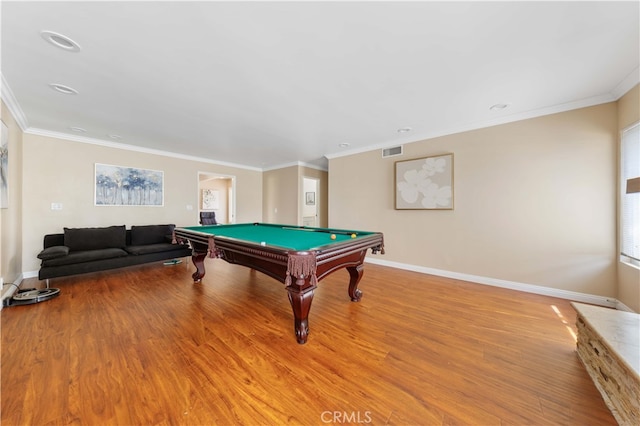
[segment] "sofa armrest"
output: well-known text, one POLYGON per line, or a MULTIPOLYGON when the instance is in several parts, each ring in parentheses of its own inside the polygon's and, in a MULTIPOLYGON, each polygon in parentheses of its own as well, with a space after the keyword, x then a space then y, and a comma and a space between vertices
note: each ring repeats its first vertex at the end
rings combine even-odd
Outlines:
POLYGON ((36 257, 42 260, 48 260, 63 257, 69 254, 69 248, 66 246, 51 246, 41 251, 36 257))
POLYGON ((64 235, 63 233, 60 233, 56 234, 48 234, 44 236, 43 247, 45 249, 49 247, 56 246, 64 246, 64 235))

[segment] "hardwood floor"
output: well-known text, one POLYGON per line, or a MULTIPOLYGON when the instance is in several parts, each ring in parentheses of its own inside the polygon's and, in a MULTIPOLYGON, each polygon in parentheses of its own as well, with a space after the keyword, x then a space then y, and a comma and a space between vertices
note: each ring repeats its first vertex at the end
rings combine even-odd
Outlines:
MULTIPOLYGON (((56 424, 109 425, 173 424, 178 425, 384 424, 403 425, 610 425, 616 424, 575 353, 575 313, 567 301, 367 264, 360 286, 365 296, 356 304, 347 297, 348 272, 340 270, 319 283, 310 313, 310 338, 305 345, 296 344, 291 308, 283 285, 255 271, 218 260, 207 259, 207 274, 200 285, 191 281, 192 263, 171 266, 149 265, 52 281, 52 286, 62 289, 60 297, 35 305, 9 307, 2 310, 1 418, 3 426, 56 424)), ((30 279, 22 287, 36 286, 38 280, 30 279)))

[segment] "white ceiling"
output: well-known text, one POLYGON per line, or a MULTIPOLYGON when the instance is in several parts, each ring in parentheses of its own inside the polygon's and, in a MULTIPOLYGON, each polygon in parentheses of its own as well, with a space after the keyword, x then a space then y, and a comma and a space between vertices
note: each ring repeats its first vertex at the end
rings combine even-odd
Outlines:
POLYGON ((53 135, 96 143, 121 144, 145 151, 160 151, 263 170, 294 164, 326 166, 328 158, 615 100, 639 81, 640 2, 218 2, 1 2, 1 48, 2 96, 26 132, 53 135), (70 37, 82 47, 79 52, 65 51, 46 42, 39 33, 46 29, 70 37), (78 95, 60 94, 49 87, 54 82, 77 89, 78 95), (502 111, 488 109, 496 103, 510 104, 502 111), (87 132, 75 134, 69 127, 81 127, 87 132), (408 126, 411 132, 397 132, 408 126))

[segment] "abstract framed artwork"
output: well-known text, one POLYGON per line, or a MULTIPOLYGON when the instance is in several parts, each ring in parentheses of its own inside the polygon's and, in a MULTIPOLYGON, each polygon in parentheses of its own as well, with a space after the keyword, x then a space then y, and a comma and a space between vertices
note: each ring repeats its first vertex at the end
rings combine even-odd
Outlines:
POLYGON ((202 189, 202 210, 214 210, 219 209, 219 191, 210 189, 202 189))
POLYGON ((453 154, 445 154, 443 155, 433 156, 409 160, 395 162, 395 210, 453 210, 453 154))
POLYGON ((162 171, 102 164, 95 163, 95 191, 94 198, 96 206, 152 206, 159 207, 164 205, 164 176, 162 171))

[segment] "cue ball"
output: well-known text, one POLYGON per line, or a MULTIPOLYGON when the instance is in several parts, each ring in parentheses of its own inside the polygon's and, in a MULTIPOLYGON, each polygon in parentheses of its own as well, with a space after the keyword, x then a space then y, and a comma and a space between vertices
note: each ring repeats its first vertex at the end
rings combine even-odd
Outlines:
POLYGON ((261 246, 266 246, 266 242, 263 241, 259 244, 261 244, 261 246))
POLYGON ((332 240, 335 240, 336 239, 336 235, 334 234, 332 234, 331 237, 332 240))
POLYGON ((354 232, 352 235, 351 233, 351 238, 356 238, 356 234, 354 232))

